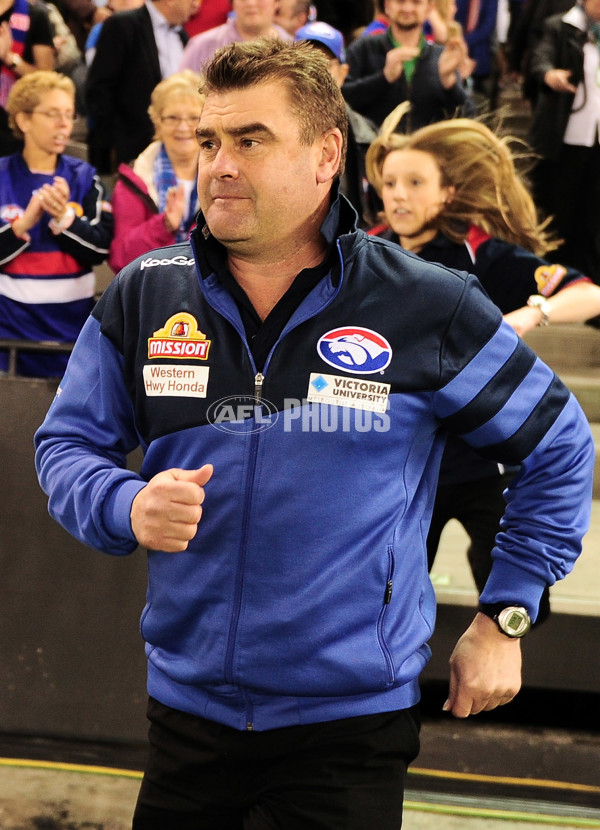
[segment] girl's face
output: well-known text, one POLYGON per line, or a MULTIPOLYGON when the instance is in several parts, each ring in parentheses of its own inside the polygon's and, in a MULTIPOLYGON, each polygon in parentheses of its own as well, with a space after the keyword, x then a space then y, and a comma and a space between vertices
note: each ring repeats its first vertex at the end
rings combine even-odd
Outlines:
POLYGON ((441 183, 441 171, 434 156, 421 150, 401 149, 390 152, 385 159, 382 168, 382 197, 386 218, 393 231, 399 235, 402 246, 410 250, 418 250, 435 236, 438 231, 428 227, 428 223, 439 214, 445 203, 451 199, 454 193, 454 187, 443 187, 441 183))

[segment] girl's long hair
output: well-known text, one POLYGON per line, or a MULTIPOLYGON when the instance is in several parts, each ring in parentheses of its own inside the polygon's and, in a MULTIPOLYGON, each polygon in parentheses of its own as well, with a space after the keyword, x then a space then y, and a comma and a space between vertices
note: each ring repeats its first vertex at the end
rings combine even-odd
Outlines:
POLYGON ((442 186, 455 188, 454 195, 430 224, 455 242, 463 243, 469 225, 476 225, 491 235, 525 248, 539 255, 558 247, 560 241, 553 238, 547 231, 550 218, 540 223, 534 202, 515 166, 516 153, 510 148, 525 144, 514 137, 497 135, 480 121, 463 118, 448 119, 426 126, 408 135, 396 134, 395 129, 407 110, 407 104, 403 103, 386 118, 377 137, 368 149, 366 161, 368 179, 381 196, 383 164, 387 155, 395 150, 410 149, 423 151, 434 157, 440 169, 442 186))

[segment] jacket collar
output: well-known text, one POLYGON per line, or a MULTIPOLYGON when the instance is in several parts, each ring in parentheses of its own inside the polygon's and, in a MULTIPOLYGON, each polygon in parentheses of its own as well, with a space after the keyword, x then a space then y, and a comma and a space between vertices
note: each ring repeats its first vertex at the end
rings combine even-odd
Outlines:
MULTIPOLYGON (((202 213, 200 211, 197 217, 197 226, 191 235, 191 240, 200 268, 201 275, 205 278, 214 272, 220 273, 223 268, 227 268, 227 252, 225 247, 213 237, 202 213)), ((321 227, 321 232, 329 247, 333 246, 340 236, 353 233, 357 230, 358 215, 348 200, 339 191, 339 179, 332 186, 330 209, 321 227)))
POLYGON ((562 21, 585 33, 588 28, 588 20, 583 7, 579 5, 575 5, 568 10, 562 17, 562 21))

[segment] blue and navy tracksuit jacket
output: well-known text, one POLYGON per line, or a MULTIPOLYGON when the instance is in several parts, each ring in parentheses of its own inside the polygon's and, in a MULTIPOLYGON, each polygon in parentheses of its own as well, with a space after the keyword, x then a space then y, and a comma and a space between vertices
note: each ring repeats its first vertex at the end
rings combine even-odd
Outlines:
POLYGON ((141 624, 149 663, 148 692, 164 704, 239 728, 267 729, 400 709, 418 702, 418 677, 428 658, 435 613, 435 596, 428 577, 425 544, 446 430, 458 434, 492 458, 523 466, 511 489, 483 602, 525 605, 534 618, 542 590, 572 568, 588 525, 594 452, 586 417, 567 389, 515 334, 473 277, 422 261, 390 243, 359 231, 336 202, 321 231, 335 250, 334 266, 298 305, 260 370, 254 363, 238 307, 204 255, 213 240, 201 217, 191 242, 154 251, 128 265, 109 286, 81 334, 55 401, 36 437, 38 471, 54 517, 86 544, 113 554, 130 554, 136 547, 129 518, 132 501, 147 480, 162 470, 214 464, 197 533, 183 554, 148 551, 149 589, 141 624), (125 456, 140 443, 145 455, 140 475, 125 468, 125 456))

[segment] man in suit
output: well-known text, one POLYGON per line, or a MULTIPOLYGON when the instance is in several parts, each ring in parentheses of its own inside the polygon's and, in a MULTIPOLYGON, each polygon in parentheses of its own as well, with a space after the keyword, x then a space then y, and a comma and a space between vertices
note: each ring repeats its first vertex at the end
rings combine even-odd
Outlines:
POLYGON ((102 173, 112 173, 120 162, 130 162, 149 144, 153 136, 153 126, 147 111, 152 91, 158 82, 176 71, 188 37, 183 27, 191 13, 194 0, 147 0, 140 8, 116 14, 104 22, 86 84, 86 102, 89 121, 89 143, 90 162, 102 173))

